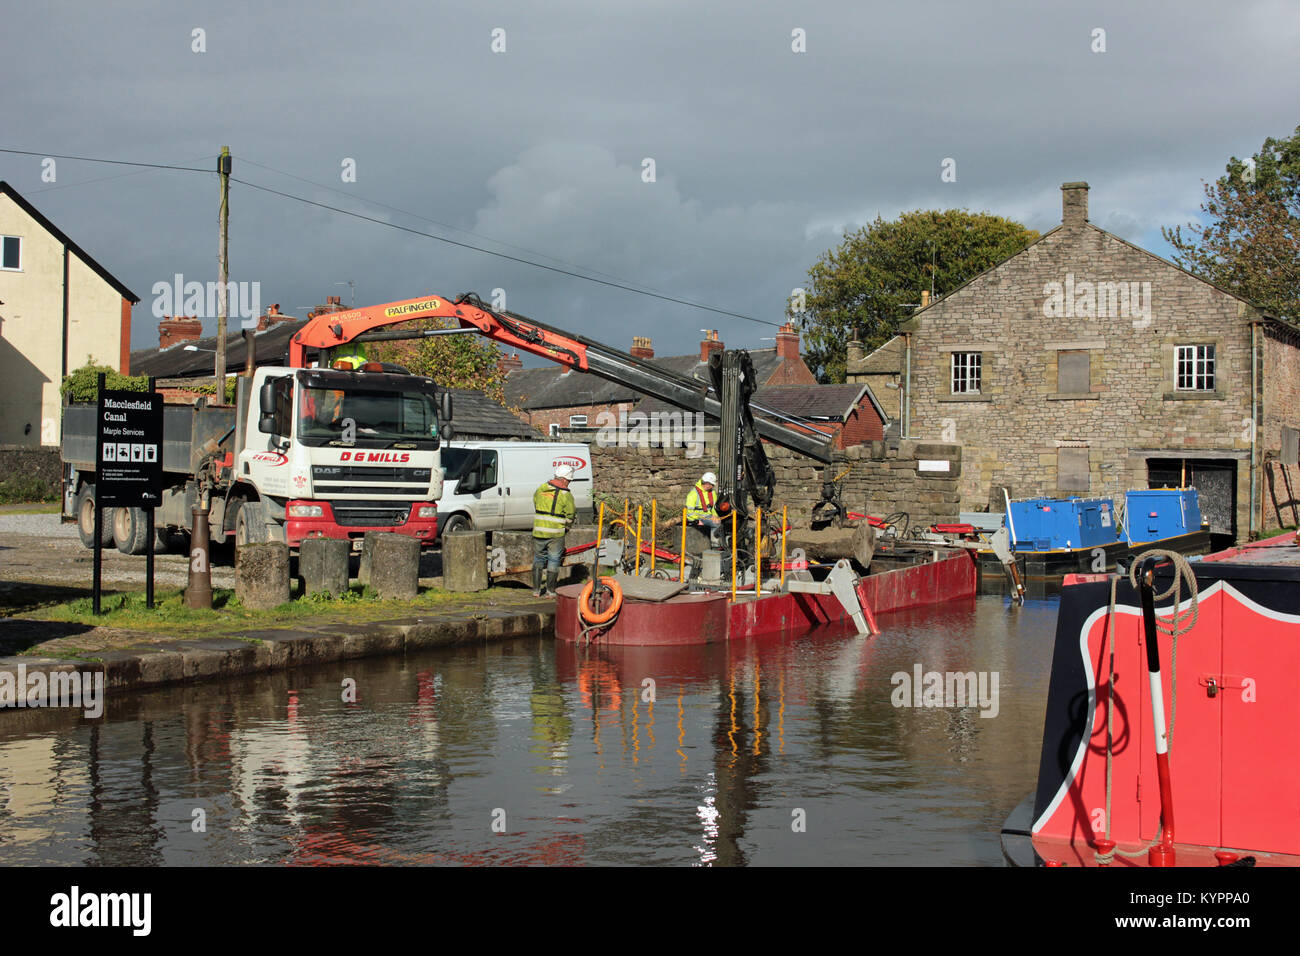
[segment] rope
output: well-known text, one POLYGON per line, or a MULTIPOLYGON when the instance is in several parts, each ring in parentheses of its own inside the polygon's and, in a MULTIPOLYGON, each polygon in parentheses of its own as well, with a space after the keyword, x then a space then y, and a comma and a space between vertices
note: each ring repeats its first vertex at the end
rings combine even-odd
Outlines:
MULTIPOLYGON (((1199 592, 1194 572, 1190 564, 1182 554, 1162 549, 1150 549, 1136 557, 1129 571, 1129 580, 1135 591, 1139 589, 1137 572, 1140 564, 1153 557, 1167 560, 1173 564, 1175 571, 1173 581, 1166 591, 1153 595, 1156 603, 1173 595, 1174 600, 1171 612, 1167 618, 1155 617, 1157 631, 1172 636, 1171 663, 1171 712, 1168 733, 1168 755, 1172 761, 1174 731, 1176 720, 1178 687, 1177 680, 1178 638, 1196 626, 1199 612, 1199 592), (1185 580, 1188 588, 1190 606, 1184 611, 1180 610, 1182 587, 1185 580)), ((1111 833, 1113 716, 1114 613, 1119 575, 1112 576, 1106 629, 1109 667, 1107 685, 1107 710, 1105 840, 1109 842, 1111 833)), ((1109 865, 1116 855, 1132 858, 1141 856, 1158 843, 1163 827, 1163 819, 1153 839, 1134 851, 1124 851, 1116 847, 1110 852, 1104 854, 1094 848, 1095 859, 1099 865, 1109 865)))

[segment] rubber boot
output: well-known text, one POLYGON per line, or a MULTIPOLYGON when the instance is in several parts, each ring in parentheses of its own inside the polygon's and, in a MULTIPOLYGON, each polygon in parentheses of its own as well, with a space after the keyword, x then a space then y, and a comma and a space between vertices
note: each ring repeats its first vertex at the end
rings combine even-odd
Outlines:
POLYGON ((544 594, 542 585, 543 569, 534 567, 533 572, 533 597, 540 597, 544 594))
POLYGON ((552 570, 548 569, 546 579, 546 589, 550 596, 554 596, 557 590, 559 573, 558 569, 552 570))

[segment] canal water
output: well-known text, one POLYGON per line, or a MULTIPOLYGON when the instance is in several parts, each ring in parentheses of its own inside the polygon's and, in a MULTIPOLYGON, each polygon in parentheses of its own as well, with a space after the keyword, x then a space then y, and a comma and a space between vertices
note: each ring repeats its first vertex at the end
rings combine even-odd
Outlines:
POLYGON ((944 607, 881 616, 882 635, 868 639, 836 632, 759 639, 710 649, 583 649, 538 638, 395 658, 379 658, 114 698, 98 721, 49 711, 0 713, 0 854, 7 864, 168 865, 248 864, 999 865, 999 825, 1035 783, 1054 627, 1056 600, 1033 600, 1017 610, 995 595, 944 607), (903 684, 921 673, 976 673, 976 699, 939 698, 903 684))

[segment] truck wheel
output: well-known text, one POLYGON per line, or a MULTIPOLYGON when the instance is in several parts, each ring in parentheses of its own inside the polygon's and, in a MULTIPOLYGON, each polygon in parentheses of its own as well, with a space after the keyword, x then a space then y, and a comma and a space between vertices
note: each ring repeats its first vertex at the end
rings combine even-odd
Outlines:
POLYGON ((142 509, 118 507, 114 510, 112 521, 113 536, 119 551, 125 554, 132 555, 144 554, 148 548, 147 519, 142 509))
POLYGON ((457 514, 450 517, 445 524, 440 530, 440 535, 472 530, 472 524, 466 515, 457 514))
POLYGON ((246 544, 263 543, 269 540, 269 536, 265 518, 265 509, 262 501, 244 501, 240 504, 235 521, 235 553, 246 544))
MULTIPOLYGON (((95 493, 93 484, 83 484, 77 496, 76 509, 79 536, 85 548, 94 549, 94 523, 95 493)), ((109 547, 113 541, 113 534, 111 515, 104 515, 102 521, 100 545, 109 547)))

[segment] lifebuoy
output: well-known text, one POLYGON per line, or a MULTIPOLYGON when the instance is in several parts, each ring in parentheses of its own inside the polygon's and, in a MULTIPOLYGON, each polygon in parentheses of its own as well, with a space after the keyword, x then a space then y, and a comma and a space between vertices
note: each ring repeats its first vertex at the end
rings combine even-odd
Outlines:
POLYGON ((612 591, 612 601, 609 607, 603 612, 596 612, 591 605, 591 600, 594 590, 595 580, 589 580, 583 588, 579 597, 579 615, 588 625, 598 625, 610 622, 618 613, 621 608, 623 597, 621 587, 613 577, 604 577, 600 581, 612 591))

